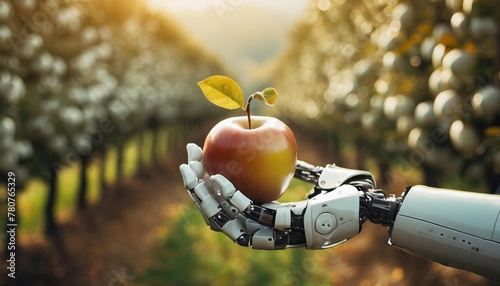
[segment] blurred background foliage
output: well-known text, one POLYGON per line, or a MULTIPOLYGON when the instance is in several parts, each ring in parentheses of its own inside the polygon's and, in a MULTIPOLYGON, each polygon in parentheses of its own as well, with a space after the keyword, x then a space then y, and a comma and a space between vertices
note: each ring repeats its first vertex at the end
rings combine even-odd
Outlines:
MULTIPOLYGON (((157 140, 169 144, 161 134, 169 133, 172 140, 188 126, 217 114, 218 110, 198 97, 193 80, 224 72, 221 65, 184 37, 182 33, 164 14, 151 12, 142 1, 131 1, 126 5, 118 5, 113 1, 27 1, 1 1, 1 38, 0 111, 2 115, 0 119, 0 168, 5 176, 7 171, 15 171, 19 190, 32 179, 40 179, 50 185, 45 208, 45 230, 50 233, 55 229, 54 213, 58 172, 73 165, 81 165, 77 207, 82 208, 86 205, 87 164, 100 158, 103 170, 108 150, 116 149, 116 177, 121 180, 125 166, 123 158, 125 145, 135 139, 141 146, 148 131, 153 140, 152 153, 157 151, 157 140)), ((104 177, 100 179, 103 186, 106 181, 104 177)), ((143 163, 139 156, 139 164, 143 163)))
MULTIPOLYGON (((148 7, 144 1, 133 0, 122 3, 110 0, 0 0, 0 177, 5 182, 8 170, 16 173, 20 241, 27 245, 31 237, 46 234, 45 238, 57 242, 60 237, 59 225, 72 220, 91 205, 114 199, 109 193, 112 188, 119 190, 146 167, 165 173, 160 164, 164 160, 177 164, 174 158, 191 133, 203 137, 202 127, 229 115, 204 99, 195 82, 214 74, 234 74, 247 93, 272 85, 279 91, 280 98, 274 109, 265 111, 287 122, 295 132, 312 139, 327 162, 310 162, 314 164, 332 163, 372 171, 383 186, 404 186, 403 181, 471 191, 500 193, 500 7, 496 0, 368 0, 362 1, 310 0, 297 23, 283 9, 247 12, 239 1, 211 1, 208 10, 182 13, 170 16, 148 7), (235 31, 237 36, 216 37, 208 32, 224 28, 235 31), (211 41, 204 43, 192 39, 197 31, 211 41), (244 19, 246 27, 229 25, 236 18, 244 19), (293 32, 285 42, 283 30, 291 27, 293 32), (251 24, 259 16, 261 26, 251 24), (208 49, 220 47, 219 55, 208 49)), ((234 246, 223 234, 211 232, 185 197, 176 207, 169 206, 169 222, 158 231, 158 243, 150 257, 151 263, 126 283, 142 285, 210 285, 219 283, 273 285, 277 284, 316 285, 345 284, 357 271, 341 259, 357 254, 342 246, 325 254, 298 249, 275 252, 255 251, 234 246), (344 278, 335 275, 330 269, 343 266, 344 278)), ((406 271, 396 267, 372 280, 362 280, 367 284, 396 284, 402 281, 406 271)), ((301 200, 309 186, 294 181, 282 201, 301 200)), ((5 185, 0 187, 1 214, 7 214, 5 185)))
POLYGON ((426 184, 437 186, 447 184, 449 178, 463 177, 477 185, 470 191, 499 192, 500 155, 500 100, 499 73, 500 59, 499 26, 500 8, 492 1, 460 1, 456 0, 438 1, 361 1, 357 2, 318 0, 306 13, 303 23, 296 31, 293 37, 295 43, 284 60, 276 79, 276 88, 290 99, 277 106, 279 116, 316 131, 330 144, 327 149, 335 152, 334 157, 342 163, 342 146, 355 146, 355 166, 364 169, 369 158, 375 158, 383 182, 387 182, 386 174, 389 166, 407 163, 422 172, 426 184))

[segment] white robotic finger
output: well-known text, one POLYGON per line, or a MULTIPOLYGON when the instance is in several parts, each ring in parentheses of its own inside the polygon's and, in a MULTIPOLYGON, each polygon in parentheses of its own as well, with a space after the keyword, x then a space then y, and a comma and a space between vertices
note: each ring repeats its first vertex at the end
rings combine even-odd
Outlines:
POLYGON ((188 162, 195 161, 199 161, 200 163, 203 157, 203 152, 201 148, 197 145, 193 143, 188 143, 186 146, 188 157, 188 162))
MULTIPOLYGON (((185 187, 188 189, 188 193, 190 196, 193 202, 198 209, 202 215, 207 225, 210 225, 210 222, 201 205, 202 201, 200 199, 199 195, 193 190, 197 188, 198 184, 199 186, 199 181, 196 174, 195 173, 188 165, 184 164, 183 163, 180 167, 180 172, 182 176, 184 183, 185 187)), ((207 202, 205 202, 205 205, 207 205, 207 202)))
POLYGON ((195 173, 198 179, 203 179, 203 178, 205 175, 205 169, 202 163, 198 161, 190 161, 188 164, 188 165, 195 173))
POLYGON ((228 179, 221 175, 217 174, 210 177, 210 178, 215 187, 221 194, 224 198, 231 198, 236 191, 236 190, 234 186, 228 179))
POLYGON ((185 187, 190 190, 194 189, 198 184, 199 180, 197 175, 195 171, 192 169, 186 164, 181 164, 179 168, 183 181, 185 187))
POLYGON ((269 250, 273 250, 275 247, 274 230, 271 228, 264 228, 255 232, 252 237, 252 248, 257 249, 269 250))
POLYGON ((244 195, 244 194, 237 190, 230 200, 231 204, 232 204, 236 207, 241 211, 245 211, 252 203, 253 202, 244 195))
POLYGON ((194 188, 194 192, 199 199, 200 201, 200 206, 202 210, 204 215, 210 218, 214 216, 220 211, 219 204, 212 196, 206 186, 204 182, 203 182, 199 184, 194 188))
POLYGON ((243 233, 244 235, 244 229, 242 224, 238 219, 234 219, 227 222, 221 229, 224 234, 225 234, 234 241, 236 241, 243 233))
POLYGON ((286 228, 290 228, 291 222, 291 212, 289 208, 283 208, 277 208, 276 210, 274 228, 280 230, 282 230, 286 228))

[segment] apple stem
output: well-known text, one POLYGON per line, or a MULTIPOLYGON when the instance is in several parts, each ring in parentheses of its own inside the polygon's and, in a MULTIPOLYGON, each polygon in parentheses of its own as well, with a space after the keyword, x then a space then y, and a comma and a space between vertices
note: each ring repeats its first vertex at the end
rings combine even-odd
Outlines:
POLYGON ((249 130, 250 129, 252 129, 251 124, 251 119, 250 104, 254 96, 253 94, 249 96, 245 109, 247 115, 248 121, 249 130))

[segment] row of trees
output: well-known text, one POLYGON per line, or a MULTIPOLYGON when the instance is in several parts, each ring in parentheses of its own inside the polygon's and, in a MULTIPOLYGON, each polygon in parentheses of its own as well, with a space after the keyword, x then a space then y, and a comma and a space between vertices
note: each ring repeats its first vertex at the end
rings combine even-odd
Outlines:
POLYGON ((141 1, 128 1, 124 6, 110 0, 52 0, 36 1, 0 0, 0 173, 5 176, 9 170, 16 173, 18 191, 33 177, 44 179, 50 186, 45 209, 46 233, 55 233, 57 226, 54 215, 54 207, 57 196, 57 175, 60 170, 76 163, 81 164, 81 176, 77 202, 79 208, 85 208, 87 200, 87 167, 91 159, 100 158, 103 163, 108 150, 115 147, 118 151, 117 168, 118 181, 122 176, 123 146, 133 138, 143 138, 146 131, 153 133, 153 153, 157 139, 154 134, 167 131, 172 139, 187 126, 214 114, 219 111, 205 100, 200 100, 196 82, 214 73, 221 73, 222 69, 217 62, 200 51, 163 16, 149 11, 141 1))
POLYGON ((287 104, 282 103, 278 108, 281 116, 304 126, 313 126, 325 134, 332 150, 339 150, 339 143, 348 143, 358 150, 358 167, 363 168, 368 155, 374 156, 379 165, 381 174, 385 174, 390 165, 402 161, 422 170, 427 184, 438 185, 444 177, 460 175, 471 179, 487 181, 492 192, 499 191, 500 179, 500 47, 500 8, 494 0, 469 0, 407 1, 401 0, 359 1, 315 0, 294 37, 295 45, 286 58, 279 73, 277 87, 281 94, 291 97, 287 104))

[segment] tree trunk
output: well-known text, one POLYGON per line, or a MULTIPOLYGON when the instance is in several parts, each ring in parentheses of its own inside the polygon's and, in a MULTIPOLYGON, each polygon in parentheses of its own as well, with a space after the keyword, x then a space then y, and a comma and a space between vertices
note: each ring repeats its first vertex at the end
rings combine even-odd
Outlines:
POLYGON ((441 177, 441 172, 436 168, 431 167, 426 164, 422 164, 422 168, 424 179, 424 184, 428 186, 435 187, 439 187, 440 175, 441 177))
POLYGON ((49 190, 45 207, 45 233, 50 236, 56 234, 57 230, 57 226, 55 220, 55 207, 57 192, 57 172, 54 168, 50 167, 50 171, 49 190))
POLYGON ((500 174, 495 172, 493 169, 493 166, 490 166, 486 169, 488 170, 486 175, 487 177, 488 188, 490 193, 500 195, 500 174))
POLYGON ((117 144, 117 155, 116 166, 117 182, 119 185, 122 181, 124 177, 123 171, 124 157, 124 144, 121 142, 117 144))
POLYGON ((87 171, 90 156, 83 156, 81 157, 80 166, 80 181, 78 195, 78 209, 82 211, 87 206, 86 195, 87 197, 88 181, 87 171))
POLYGON ((140 170, 144 165, 144 144, 144 140, 145 134, 142 132, 141 131, 138 135, 137 155, 137 169, 140 170))
POLYGON ((338 135, 334 132, 328 132, 327 135, 327 153, 332 155, 334 161, 331 163, 334 163, 340 166, 342 166, 343 165, 340 147, 340 140, 338 135))
POLYGON ((169 151, 171 146, 171 141, 172 131, 170 127, 171 126, 167 126, 166 128, 165 126, 165 139, 164 144, 165 152, 168 154, 169 151))
POLYGON ((151 151, 150 149, 151 162, 152 164, 157 165, 158 163, 157 156, 158 158, 157 148, 158 130, 158 128, 153 128, 151 132, 151 151))
POLYGON ((105 197, 107 196, 106 179, 106 175, 105 177, 106 171, 106 162, 107 154, 105 149, 102 149, 101 152, 99 176, 99 182, 101 193, 101 197, 105 197))
POLYGON ((356 168, 360 170, 364 170, 366 169, 365 165, 366 166, 365 162, 366 158, 365 153, 365 149, 363 149, 363 145, 360 140, 355 140, 355 144, 356 160, 356 168))
POLYGON ((378 167, 379 175, 378 182, 379 180, 381 184, 386 185, 389 183, 388 177, 389 171, 389 165, 385 159, 386 158, 379 158, 377 163, 378 167))

